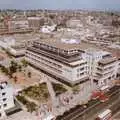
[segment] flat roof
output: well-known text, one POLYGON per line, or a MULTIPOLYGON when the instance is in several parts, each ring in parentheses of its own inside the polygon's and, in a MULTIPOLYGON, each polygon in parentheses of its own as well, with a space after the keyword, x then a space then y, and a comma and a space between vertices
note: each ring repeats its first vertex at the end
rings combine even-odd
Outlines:
POLYGON ((115 57, 111 57, 109 58, 103 59, 99 61, 99 63, 106 64, 112 63, 113 62, 117 60, 115 57))
POLYGON ((40 17, 29 17, 26 19, 31 20, 40 20, 42 18, 40 17))
POLYGON ((36 41, 36 42, 44 44, 50 46, 55 47, 61 49, 67 50, 71 50, 74 49, 72 50, 76 49, 85 50, 89 48, 93 48, 97 49, 99 48, 94 45, 89 43, 84 43, 86 42, 81 41, 78 43, 66 43, 61 41, 63 40, 56 38, 50 38, 48 39, 41 39, 36 41))
POLYGON ((0 40, 3 41, 10 41, 14 39, 16 43, 17 42, 23 42, 27 40, 30 40, 28 41, 33 40, 39 39, 39 34, 29 33, 25 33, 27 34, 20 34, 8 35, 0 36, 0 40))
POLYGON ((69 63, 69 64, 75 66, 73 65, 79 64, 87 62, 86 61, 82 59, 82 60, 69 63))

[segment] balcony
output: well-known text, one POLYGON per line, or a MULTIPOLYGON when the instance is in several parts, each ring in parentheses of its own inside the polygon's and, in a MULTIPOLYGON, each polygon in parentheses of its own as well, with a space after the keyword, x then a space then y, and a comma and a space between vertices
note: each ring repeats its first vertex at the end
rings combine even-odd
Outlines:
POLYGON ((102 68, 110 67, 112 65, 116 63, 116 58, 114 58, 110 57, 112 58, 103 59, 98 62, 98 66, 100 66, 102 68))

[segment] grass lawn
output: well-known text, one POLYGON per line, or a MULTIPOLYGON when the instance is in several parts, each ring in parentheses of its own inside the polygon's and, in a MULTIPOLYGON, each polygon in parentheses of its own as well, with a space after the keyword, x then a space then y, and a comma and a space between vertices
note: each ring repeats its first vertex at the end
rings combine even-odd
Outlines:
POLYGON ((57 96, 67 91, 67 89, 61 84, 56 83, 52 83, 53 88, 56 94, 56 96, 57 96))
POLYGON ((24 96, 20 95, 17 95, 16 97, 21 103, 25 105, 29 113, 30 111, 31 113, 36 110, 37 106, 35 103, 27 101, 24 96))
POLYGON ((44 102, 48 100, 50 96, 49 93, 49 91, 48 91, 46 83, 41 83, 43 84, 34 85, 36 86, 31 86, 27 88, 22 91, 22 94, 27 96, 31 98, 32 99, 36 100, 40 102, 44 102))

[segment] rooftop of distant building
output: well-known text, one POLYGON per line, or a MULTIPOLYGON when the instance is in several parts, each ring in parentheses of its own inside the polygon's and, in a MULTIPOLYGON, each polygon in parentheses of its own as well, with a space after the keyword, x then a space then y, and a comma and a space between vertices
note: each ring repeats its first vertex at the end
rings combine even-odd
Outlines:
POLYGON ((36 43, 43 44, 47 46, 49 46, 60 49, 67 50, 74 50, 76 49, 79 50, 77 49, 81 50, 85 50, 89 48, 93 48, 97 50, 98 50, 98 49, 95 45, 87 43, 77 39, 60 39, 51 38, 47 39, 41 39, 36 41, 36 43))

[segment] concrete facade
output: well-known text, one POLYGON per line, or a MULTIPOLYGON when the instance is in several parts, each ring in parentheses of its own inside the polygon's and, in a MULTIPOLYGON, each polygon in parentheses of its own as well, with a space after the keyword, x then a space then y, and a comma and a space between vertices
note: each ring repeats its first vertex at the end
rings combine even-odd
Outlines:
POLYGON ((1 82, 0 85, 0 118, 7 116, 6 115, 5 111, 13 107, 14 107, 14 103, 13 90, 11 86, 6 82, 1 82))
MULTIPOLYGON (((40 49, 36 46, 34 46, 29 48, 28 48, 26 52, 26 60, 31 63, 40 68, 45 70, 50 73, 58 77, 59 78, 63 79, 65 81, 73 84, 76 83, 83 81, 88 77, 88 69, 86 60, 82 59, 83 58, 79 56, 79 53, 78 56, 80 58, 73 61, 66 61, 69 60, 65 58, 58 55, 56 55, 56 59, 54 55, 56 54, 50 54, 52 53, 45 51, 47 50, 38 50, 40 49), (47 53, 49 53, 48 58, 47 55, 46 57, 47 53), (44 52, 44 54, 40 54, 43 52, 44 52), (62 61, 63 59, 63 63, 62 61)), ((48 46, 48 50, 51 47, 53 46, 48 46)))
POLYGON ((79 47, 77 43, 75 48, 75 44, 74 42, 74 48, 71 47, 73 47, 70 43, 70 46, 69 43, 62 43, 61 42, 59 46, 57 45, 60 48, 53 46, 47 41, 50 44, 46 44, 44 41, 43 43, 40 41, 35 41, 33 44, 33 46, 28 48, 26 52, 26 60, 36 66, 60 78, 64 81, 71 83, 69 84, 74 84, 85 81, 88 77, 92 82, 92 84, 95 84, 98 89, 99 87, 99 89, 104 86, 107 86, 112 87, 112 81, 116 79, 118 71, 118 61, 116 58, 112 57, 112 54, 108 52, 91 48, 85 48, 87 49, 82 48, 82 51, 79 47), (64 45, 67 44, 66 48, 64 48, 63 49, 62 44, 64 45), (103 63, 103 64, 101 63, 102 61, 103 63), (68 46, 68 50, 67 48, 68 46))

